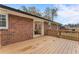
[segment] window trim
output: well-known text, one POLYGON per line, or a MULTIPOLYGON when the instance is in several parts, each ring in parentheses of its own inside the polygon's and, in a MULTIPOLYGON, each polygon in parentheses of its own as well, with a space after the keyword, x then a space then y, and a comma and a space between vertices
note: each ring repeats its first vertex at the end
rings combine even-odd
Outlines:
POLYGON ((0 15, 5 15, 6 17, 6 27, 0 27, 0 29, 8 29, 8 14, 2 14, 0 15))

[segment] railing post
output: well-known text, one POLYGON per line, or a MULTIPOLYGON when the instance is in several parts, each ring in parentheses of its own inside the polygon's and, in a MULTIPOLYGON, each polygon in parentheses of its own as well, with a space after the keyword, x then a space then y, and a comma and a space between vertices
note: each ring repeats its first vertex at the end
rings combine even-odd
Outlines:
POLYGON ((58 31, 58 37, 62 36, 61 35, 61 31, 58 31))
POLYGON ((78 33, 77 36, 77 40, 79 40, 79 32, 76 33, 78 33))

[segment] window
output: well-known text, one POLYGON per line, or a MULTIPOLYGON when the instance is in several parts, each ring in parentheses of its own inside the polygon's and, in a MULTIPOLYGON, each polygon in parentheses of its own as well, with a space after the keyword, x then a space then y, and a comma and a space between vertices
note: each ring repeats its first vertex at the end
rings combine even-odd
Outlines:
POLYGON ((41 34, 41 23, 37 22, 36 24, 35 22, 35 34, 41 34))
POLYGON ((0 14, 0 29, 8 29, 8 15, 0 14))

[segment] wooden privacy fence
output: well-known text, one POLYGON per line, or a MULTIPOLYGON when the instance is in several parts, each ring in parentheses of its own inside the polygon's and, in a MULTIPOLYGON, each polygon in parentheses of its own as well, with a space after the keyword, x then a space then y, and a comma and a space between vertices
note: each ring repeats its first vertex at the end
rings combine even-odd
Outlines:
POLYGON ((62 38, 74 40, 78 40, 77 41, 79 40, 79 32, 78 31, 74 31, 62 30, 48 30, 48 35, 57 37, 62 38))

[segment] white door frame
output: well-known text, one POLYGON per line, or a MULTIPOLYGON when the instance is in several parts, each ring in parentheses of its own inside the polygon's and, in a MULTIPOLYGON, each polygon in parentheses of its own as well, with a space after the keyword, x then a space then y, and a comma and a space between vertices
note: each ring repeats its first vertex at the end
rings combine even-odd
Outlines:
POLYGON ((34 30, 35 32, 35 24, 36 20, 34 20, 33 23, 33 37, 43 36, 44 34, 44 21, 38 21, 41 22, 42 26, 41 24, 41 35, 35 35, 34 30))

